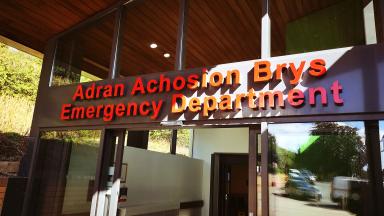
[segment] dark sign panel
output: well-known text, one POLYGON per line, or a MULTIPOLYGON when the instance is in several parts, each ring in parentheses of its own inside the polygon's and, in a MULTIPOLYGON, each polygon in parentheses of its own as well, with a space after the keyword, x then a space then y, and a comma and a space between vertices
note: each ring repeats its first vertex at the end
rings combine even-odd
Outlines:
POLYGON ((157 122, 181 120, 200 120, 271 117, 371 113, 379 113, 384 111, 384 48, 381 44, 368 46, 345 48, 265 59, 232 63, 190 70, 146 75, 121 79, 80 84, 71 86, 50 88, 46 100, 50 105, 42 108, 44 115, 40 119, 41 126, 90 125, 117 124, 140 122, 157 122))

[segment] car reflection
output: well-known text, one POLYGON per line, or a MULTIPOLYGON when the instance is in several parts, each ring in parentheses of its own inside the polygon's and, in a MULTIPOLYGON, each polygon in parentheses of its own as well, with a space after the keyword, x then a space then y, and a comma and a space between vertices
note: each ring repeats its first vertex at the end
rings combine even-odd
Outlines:
POLYGON ((335 211, 340 213, 345 211, 345 215, 361 215, 363 208, 363 200, 365 200, 367 195, 366 193, 369 181, 355 177, 337 176, 332 178, 331 181, 316 181, 317 177, 309 171, 307 172, 300 169, 289 169, 288 174, 283 175, 279 174, 274 176, 274 180, 277 182, 277 188, 275 187, 274 193, 280 201, 280 205, 284 205, 290 203, 289 206, 305 206, 320 209, 319 211, 324 212, 331 213, 335 211), (284 198, 289 200, 285 201, 284 202, 284 198), (293 202, 298 202, 294 205, 293 202))
POLYGON ((316 187, 307 182, 306 180, 302 179, 292 178, 287 181, 285 185, 285 191, 288 196, 296 197, 302 199, 315 199, 316 201, 320 201, 322 197, 320 190, 316 187))
POLYGON ((306 169, 301 169, 303 170, 300 170, 301 175, 307 179, 311 184, 314 184, 316 182, 317 178, 312 172, 306 169))

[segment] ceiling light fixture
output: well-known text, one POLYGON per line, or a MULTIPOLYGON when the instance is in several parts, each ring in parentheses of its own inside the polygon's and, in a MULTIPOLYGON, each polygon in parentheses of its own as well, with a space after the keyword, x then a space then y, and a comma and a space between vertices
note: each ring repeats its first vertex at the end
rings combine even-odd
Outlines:
POLYGON ((150 48, 154 49, 155 47, 156 49, 158 45, 156 43, 152 43, 151 45, 150 43, 150 48))
POLYGON ((164 53, 164 57, 166 58, 169 58, 170 56, 170 54, 168 53, 164 53))

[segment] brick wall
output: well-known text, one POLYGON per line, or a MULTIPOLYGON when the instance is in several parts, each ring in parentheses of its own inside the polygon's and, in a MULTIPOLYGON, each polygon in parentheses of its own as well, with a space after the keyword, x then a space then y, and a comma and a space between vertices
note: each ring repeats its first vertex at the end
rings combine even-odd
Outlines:
POLYGON ((0 208, 2 208, 3 204, 4 197, 5 193, 8 180, 8 178, 6 177, 0 177, 0 208))
MULTIPOLYGON (((8 175, 12 176, 17 174, 20 162, 12 162, 4 161, 0 161, 0 173, 4 175, 8 175)), ((3 206, 3 203, 6 190, 8 181, 8 177, 3 176, 5 177, 0 176, 0 208, 4 207, 3 206)))

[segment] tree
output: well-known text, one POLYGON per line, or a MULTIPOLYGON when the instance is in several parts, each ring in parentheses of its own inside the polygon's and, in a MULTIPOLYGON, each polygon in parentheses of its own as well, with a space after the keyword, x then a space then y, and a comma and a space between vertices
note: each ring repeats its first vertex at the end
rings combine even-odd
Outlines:
POLYGON ((0 43, 0 94, 2 95, 22 97, 27 99, 31 101, 34 101, 36 97, 42 62, 42 60, 38 58, 17 50, 8 46, 4 44, 0 43))
POLYGON ((318 136, 320 137, 304 151, 299 153, 295 159, 295 163, 297 167, 308 169, 317 174, 320 179, 329 180, 335 176, 351 176, 364 177, 365 173, 363 168, 367 163, 366 152, 366 148, 357 132, 357 129, 349 126, 341 125, 335 123, 321 122, 315 124, 314 128, 311 131, 311 135, 318 136))
POLYGON ((24 137, 29 133, 34 107, 34 102, 36 97, 42 62, 42 60, 38 58, 10 47, 4 44, 0 43, 0 129, 0 160, 6 160, 15 161, 20 160, 27 148, 27 139, 24 137))
POLYGON ((42 61, 42 60, 38 58, 10 47, 4 44, 0 43, 0 124, 0 132, 14 132, 23 135, 29 134, 30 124, 31 124, 34 107, 34 102, 36 97, 42 61))
POLYGON ((269 140, 268 140, 270 148, 270 164, 275 163, 276 163, 278 169, 272 168, 273 171, 280 173, 288 173, 289 169, 293 167, 294 162, 296 155, 295 153, 280 147, 277 144, 275 135, 269 134, 269 140))

